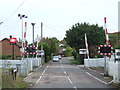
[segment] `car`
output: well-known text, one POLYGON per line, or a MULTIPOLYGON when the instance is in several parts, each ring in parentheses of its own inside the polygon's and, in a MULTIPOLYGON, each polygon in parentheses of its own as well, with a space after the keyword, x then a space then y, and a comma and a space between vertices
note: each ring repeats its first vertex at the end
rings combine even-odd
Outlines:
POLYGON ((59 59, 63 58, 61 56, 61 55, 58 55, 59 59))
POLYGON ((51 61, 55 62, 59 62, 59 56, 53 56, 53 60, 51 61))

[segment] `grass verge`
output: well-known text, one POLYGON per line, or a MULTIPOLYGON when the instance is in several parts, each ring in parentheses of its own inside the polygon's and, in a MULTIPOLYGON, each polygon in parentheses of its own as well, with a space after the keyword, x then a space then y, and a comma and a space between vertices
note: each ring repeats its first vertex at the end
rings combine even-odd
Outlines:
POLYGON ((70 59, 69 61, 74 64, 80 65, 81 64, 80 61, 74 59, 70 59))
POLYGON ((17 75, 17 79, 13 81, 12 79, 12 75, 6 74, 7 75, 3 75, 2 78, 2 88, 27 88, 28 86, 29 85, 22 80, 26 77, 18 76, 17 75))

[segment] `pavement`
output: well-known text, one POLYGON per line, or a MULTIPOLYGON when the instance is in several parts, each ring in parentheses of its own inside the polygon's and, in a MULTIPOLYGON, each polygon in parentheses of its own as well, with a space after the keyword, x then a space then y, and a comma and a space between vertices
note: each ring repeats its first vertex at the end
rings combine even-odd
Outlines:
POLYGON ((112 78, 106 77, 104 77, 103 72, 102 70, 96 70, 84 67, 84 65, 75 65, 70 63, 69 59, 71 59, 71 57, 64 57, 58 62, 53 62, 51 61, 38 68, 33 72, 28 75, 24 80, 25 82, 29 83, 29 88, 57 88, 68 89, 79 90, 81 88, 90 88, 95 90, 99 88, 105 88, 104 90, 112 90, 107 88, 115 88, 112 83, 113 82, 112 78))

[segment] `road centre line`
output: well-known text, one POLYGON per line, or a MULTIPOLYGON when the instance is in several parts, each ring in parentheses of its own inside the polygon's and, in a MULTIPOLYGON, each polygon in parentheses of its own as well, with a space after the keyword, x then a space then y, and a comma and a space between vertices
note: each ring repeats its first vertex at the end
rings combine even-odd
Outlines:
POLYGON ((67 76, 66 70, 65 72, 64 70, 64 74, 67 76))
POLYGON ((75 90, 78 90, 76 89, 78 88, 74 87, 75 90))
POLYGON ((87 72, 85 73, 92 77, 101 82, 105 84, 109 84, 107 83, 106 82, 101 80, 87 72))
POLYGON ((37 79, 36 84, 40 81, 47 69, 48 69, 49 65, 48 65, 42 73, 42 77, 41 75, 38 80, 37 79))
POLYGON ((71 84, 73 84, 73 83, 70 78, 71 77, 67 76, 68 79, 71 84))
POLYGON ((77 89, 74 85, 72 81, 68 75, 67 77, 67 74, 63 67, 61 63, 60 64, 60 65, 63 70, 65 75, 69 81, 73 86, 75 90, 77 90, 77 89))

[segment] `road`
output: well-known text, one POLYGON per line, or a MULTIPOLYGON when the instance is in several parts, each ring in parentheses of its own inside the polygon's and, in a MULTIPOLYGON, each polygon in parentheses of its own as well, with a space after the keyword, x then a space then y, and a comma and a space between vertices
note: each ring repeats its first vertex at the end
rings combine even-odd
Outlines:
POLYGON ((109 85, 105 82, 100 79, 93 76, 93 72, 92 71, 88 71, 84 69, 74 66, 76 65, 71 64, 69 60, 72 57, 65 57, 63 58, 58 62, 54 62, 50 61, 50 62, 44 65, 39 68, 34 72, 28 76, 25 80, 26 82, 31 83, 31 87, 29 88, 71 88, 73 90, 79 90, 79 88, 105 88, 104 90, 110 90, 106 88, 112 88, 114 86, 109 85))

